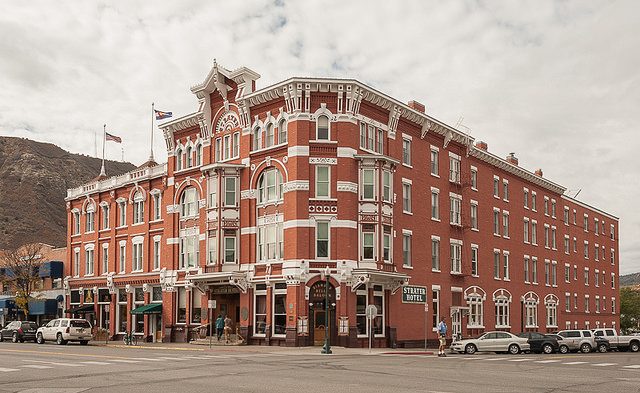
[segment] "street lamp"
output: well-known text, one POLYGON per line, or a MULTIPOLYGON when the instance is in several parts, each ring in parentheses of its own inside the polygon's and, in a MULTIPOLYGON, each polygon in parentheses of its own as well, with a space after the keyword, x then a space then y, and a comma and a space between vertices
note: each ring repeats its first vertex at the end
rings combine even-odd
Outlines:
POLYGON ((324 344, 323 348, 321 352, 323 354, 333 354, 330 347, 329 326, 329 320, 330 322, 329 313, 329 267, 327 266, 324 273, 325 279, 325 335, 324 344))

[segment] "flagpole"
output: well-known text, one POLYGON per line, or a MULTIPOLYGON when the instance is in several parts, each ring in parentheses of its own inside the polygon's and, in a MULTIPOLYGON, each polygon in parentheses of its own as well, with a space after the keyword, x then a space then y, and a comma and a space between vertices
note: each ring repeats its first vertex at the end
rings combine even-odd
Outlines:
POLYGON ((154 121, 154 104, 152 101, 151 122, 151 135, 150 154, 149 161, 154 161, 153 146, 153 141, 154 121))
POLYGON ((105 155, 106 135, 106 124, 104 124, 103 127, 103 141, 102 162, 100 176, 106 176, 105 165, 105 155))

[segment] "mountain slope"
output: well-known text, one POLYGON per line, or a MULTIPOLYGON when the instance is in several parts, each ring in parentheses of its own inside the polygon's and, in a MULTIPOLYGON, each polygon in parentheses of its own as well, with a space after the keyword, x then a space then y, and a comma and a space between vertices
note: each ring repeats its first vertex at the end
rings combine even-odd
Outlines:
MULTIPOLYGON (((50 143, 43 143, 21 138, 0 136, 0 249, 13 248, 24 243, 36 241, 58 246, 66 246, 66 206, 64 200, 67 188, 76 187, 95 178, 100 173, 101 159, 70 153, 50 143)), ((136 167, 129 163, 107 161, 105 165, 108 177, 132 170, 136 167)))
POLYGON ((640 272, 636 273, 634 273, 620 276, 619 279, 619 283, 620 287, 627 286, 629 286, 640 285, 640 272))

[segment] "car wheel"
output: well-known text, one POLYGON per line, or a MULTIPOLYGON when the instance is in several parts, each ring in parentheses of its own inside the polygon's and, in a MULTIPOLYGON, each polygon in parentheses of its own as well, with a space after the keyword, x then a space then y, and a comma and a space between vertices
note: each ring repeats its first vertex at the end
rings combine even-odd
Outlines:
POLYGON ((559 352, 562 354, 566 354, 570 351, 569 350, 568 346, 564 345, 561 345, 559 348, 559 352))
POLYGON ((465 348, 465 353, 470 355, 474 354, 477 350, 477 347, 473 344, 467 344, 465 348))
POLYGON ((583 353, 590 353, 592 349, 591 345, 587 343, 585 343, 581 345, 580 350, 583 353))
POLYGON ((545 354, 549 354, 553 353, 553 349, 552 345, 548 344, 544 344, 542 348, 542 352, 545 354))
POLYGON ((61 333, 58 333, 56 337, 56 343, 59 345, 65 345, 66 343, 66 342, 63 338, 61 333))
POLYGON ((38 333, 37 335, 36 342, 39 344, 44 344, 45 341, 43 337, 42 333, 38 333))
POLYGON ((80 344, 83 345, 87 345, 88 343, 88 341, 87 340, 84 340, 80 341, 80 344))
POLYGON ((516 344, 511 344, 508 349, 508 352, 513 355, 521 353, 520 352, 520 347, 516 344))
POLYGON ((598 352, 602 353, 606 353, 608 350, 608 349, 606 344, 602 344, 598 345, 598 352))
POLYGON ((14 343, 18 343, 19 339, 18 340, 18 335, 15 331, 12 336, 12 342, 14 343))
MULTIPOLYGON (((640 349, 640 344, 637 342, 632 342, 631 344, 630 342, 629 350, 632 352, 638 352, 640 349)), ((0 336, 0 340, 1 342, 1 338, 0 336)))

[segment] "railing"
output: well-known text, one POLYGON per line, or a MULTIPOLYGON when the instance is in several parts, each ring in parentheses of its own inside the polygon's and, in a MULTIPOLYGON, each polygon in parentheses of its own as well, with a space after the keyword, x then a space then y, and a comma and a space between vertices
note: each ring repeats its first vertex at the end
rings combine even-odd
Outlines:
POLYGON ((87 184, 71 189, 67 189, 67 198, 71 199, 87 193, 99 192, 119 187, 134 181, 162 176, 167 174, 167 163, 156 166, 137 169, 118 176, 114 176, 106 179, 87 184))

